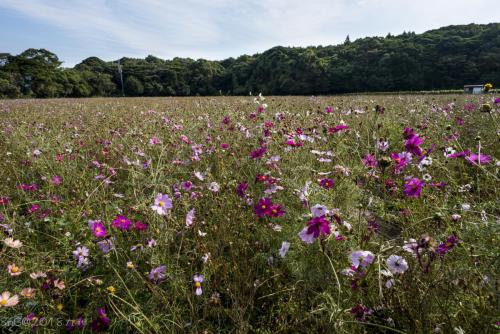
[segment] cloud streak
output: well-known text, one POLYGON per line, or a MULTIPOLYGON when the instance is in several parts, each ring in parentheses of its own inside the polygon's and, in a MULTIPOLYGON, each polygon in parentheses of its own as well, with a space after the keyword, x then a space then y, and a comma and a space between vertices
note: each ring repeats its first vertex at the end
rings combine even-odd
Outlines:
MULTIPOLYGON (((0 8, 14 11, 32 20, 52 26, 61 31, 76 44, 83 57, 89 55, 96 55, 105 59, 116 58, 120 56, 142 57, 151 54, 164 58, 171 58, 177 56, 198 58, 219 59, 242 54, 259 52, 276 45, 297 46, 337 44, 349 33, 351 38, 400 33, 404 30, 422 32, 429 29, 451 24, 499 22, 500 18, 500 8, 485 0, 424 0, 416 1, 398 0, 309 0, 249 0, 245 1, 227 0, 202 1, 198 0, 138 0, 133 2, 122 0, 23 0, 1 0, 0 8)), ((71 64, 82 59, 69 59, 71 64)))

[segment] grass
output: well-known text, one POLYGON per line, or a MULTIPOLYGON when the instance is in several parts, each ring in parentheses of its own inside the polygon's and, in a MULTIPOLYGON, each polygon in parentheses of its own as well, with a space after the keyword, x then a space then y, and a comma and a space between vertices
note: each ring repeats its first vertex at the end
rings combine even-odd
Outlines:
POLYGON ((4 237, 22 241, 21 248, 0 245, 0 290, 19 297, 18 304, 0 308, 0 328, 17 332, 65 332, 68 321, 82 319, 80 333, 99 329, 115 333, 135 332, 140 333, 362 333, 497 332, 499 259, 498 160, 498 110, 490 95, 371 95, 324 97, 268 97, 263 102, 250 97, 77 99, 0 101, 0 198, 8 198, 0 209, 4 237), (424 155, 432 158, 432 164, 419 170, 417 156, 398 174, 389 153, 405 151, 403 129, 409 127, 423 138, 424 155), (298 235, 311 218, 311 206, 322 203, 344 224, 327 215, 333 233, 306 245, 298 235), (283 216, 258 218, 254 212, 255 202, 269 196, 287 212, 283 216), (479 151, 493 159, 479 166, 463 158, 446 158, 445 149, 479 151), (104 254, 87 221, 101 219, 114 249, 104 254), (146 231, 116 229, 111 225, 117 214, 148 224, 146 231), (355 268, 352 278, 345 273, 352 266, 350 254, 359 249, 373 253, 373 263, 355 268), (168 215, 161 216, 150 208, 158 193, 168 194, 174 204, 168 215), (406 197, 403 190, 409 176, 426 181, 419 197, 406 197), (402 256, 408 265, 406 272, 390 276, 387 260, 390 255, 402 256), (89 248, 88 264, 79 268, 72 252, 80 246, 89 248), (266 195, 272 185, 254 181, 258 175, 270 175, 282 189, 266 195), (156 284, 149 279, 150 271, 164 264, 165 277, 156 284), (197 297, 193 276, 203 273, 202 294, 197 297), (419 254, 402 249, 413 237, 419 245, 419 254), (327 177, 336 182, 332 189, 323 189, 317 180, 327 177), (267 150, 261 159, 252 159, 249 154, 263 145, 267 150), (237 194, 236 189, 241 182, 249 183, 245 199, 237 194), (371 169, 361 162, 370 153, 378 164, 371 169), (194 224, 186 227, 186 213, 195 208, 194 224), (386 152, 376 148, 380 137, 390 143, 386 152), (344 122, 350 128, 336 133, 327 130, 344 122), (284 258, 278 253, 284 241, 291 243, 284 258), (306 202, 297 195, 310 182, 306 202), (478 110, 486 102, 494 108, 490 114, 478 110), (285 142, 292 137, 303 146, 291 147, 285 142), (198 159, 192 150, 194 144, 202 145, 198 159), (20 268, 14 277, 7 267, 13 264, 20 268), (29 273, 43 272, 47 276, 33 279, 29 273), (180 185, 188 180, 195 185, 191 190, 180 185), (264 102, 268 105, 264 113, 255 112, 264 102), (33 288, 34 296, 27 299, 26 288, 33 288), (375 112, 376 105, 386 108, 383 114, 375 112), (280 156, 279 162, 269 162, 270 156, 280 156), (34 191, 19 186, 37 184, 34 191), (333 106, 334 113, 325 113, 325 106, 333 106), (451 235, 459 241, 445 244, 451 235), (447 251, 439 253, 440 245, 447 251))

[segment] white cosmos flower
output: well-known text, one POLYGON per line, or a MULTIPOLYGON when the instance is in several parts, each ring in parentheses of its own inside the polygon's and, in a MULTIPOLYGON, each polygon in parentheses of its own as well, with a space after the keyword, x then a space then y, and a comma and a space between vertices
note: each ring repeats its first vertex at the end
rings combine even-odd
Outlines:
POLYGON ((408 265, 406 261, 403 257, 396 255, 391 255, 386 261, 386 263, 390 271, 394 274, 401 274, 405 272, 408 268, 408 265))
POLYGON ((317 204, 312 207, 311 208, 311 213, 312 213, 314 217, 319 217, 327 215, 329 212, 329 211, 326 206, 319 204, 317 204))
POLYGON ((290 243, 286 241, 283 241, 282 244, 280 251, 279 249, 279 253, 282 259, 283 258, 284 258, 289 249, 290 245, 290 243))
POLYGON ((23 244, 22 243, 20 240, 14 240, 14 239, 10 237, 5 239, 3 241, 6 246, 12 248, 18 248, 22 247, 23 244))

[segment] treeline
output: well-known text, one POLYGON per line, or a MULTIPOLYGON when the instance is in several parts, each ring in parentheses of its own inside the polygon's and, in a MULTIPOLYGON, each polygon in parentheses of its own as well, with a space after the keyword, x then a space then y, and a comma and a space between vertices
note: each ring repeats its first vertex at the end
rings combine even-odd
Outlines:
POLYGON ((347 36, 345 43, 339 45, 300 48, 296 47, 275 47, 260 54, 216 61, 200 59, 176 58, 167 61, 150 55, 144 59, 122 58, 118 61, 107 62, 95 57, 87 58, 73 68, 61 68, 61 62, 55 54, 43 49, 29 49, 18 55, 0 54, 0 97, 64 97, 119 96, 123 93, 128 96, 246 95, 250 92, 261 92, 267 95, 302 95, 359 92, 414 91, 449 89, 459 89, 465 84, 487 83, 500 83, 500 22, 484 25, 471 25, 450 26, 418 34, 411 32, 395 36, 361 38, 351 42, 347 36), (123 81, 123 88, 118 64, 120 64, 123 81))

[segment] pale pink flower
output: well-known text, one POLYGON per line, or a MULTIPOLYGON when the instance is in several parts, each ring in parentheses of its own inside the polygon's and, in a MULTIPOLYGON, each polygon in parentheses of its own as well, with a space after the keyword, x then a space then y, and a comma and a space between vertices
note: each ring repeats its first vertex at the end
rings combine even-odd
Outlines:
POLYGON ((0 296, 0 307, 11 307, 17 305, 19 301, 19 297, 16 295, 12 295, 11 297, 11 293, 8 291, 4 291, 0 296))
POLYGON ((187 227, 189 227, 193 225, 195 216, 195 209, 192 209, 187 213, 185 221, 187 227))
POLYGON ((23 271, 21 267, 18 267, 14 262, 13 264, 9 264, 7 268, 8 271, 11 276, 19 276, 23 271))
POLYGON ((28 299, 33 298, 35 295, 36 290, 33 288, 24 288, 23 290, 22 288, 21 295, 24 297, 28 299))
POLYGON ((14 240, 14 239, 10 237, 5 239, 3 241, 6 246, 12 248, 18 248, 22 247, 23 244, 22 243, 20 240, 14 240))

